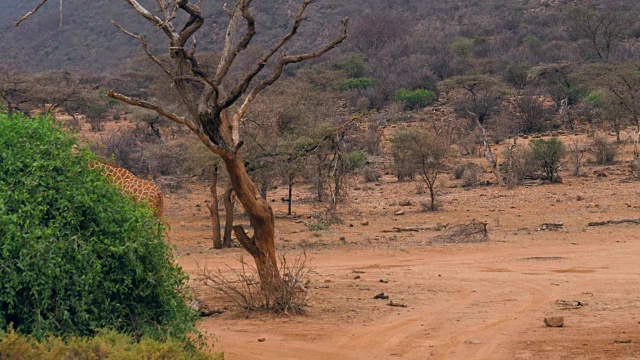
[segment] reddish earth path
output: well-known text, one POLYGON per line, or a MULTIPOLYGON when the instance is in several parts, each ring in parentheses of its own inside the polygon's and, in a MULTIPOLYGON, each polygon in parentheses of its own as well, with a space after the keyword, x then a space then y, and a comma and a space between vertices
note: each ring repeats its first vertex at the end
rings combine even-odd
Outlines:
MULTIPOLYGON (((201 329, 214 333, 218 340, 217 349, 225 352, 227 359, 572 359, 640 359, 640 228, 623 225, 615 228, 615 236, 609 234, 613 227, 594 229, 575 234, 545 233, 524 240, 520 237, 485 244, 432 247, 410 247, 403 250, 348 247, 319 250, 312 254, 315 270, 311 293, 312 308, 308 316, 290 318, 253 316, 247 320, 237 313, 226 313, 217 318, 208 318, 201 325, 201 329), (546 328, 543 323, 544 316, 564 316, 566 327, 558 329, 546 328), (394 301, 407 304, 407 308, 389 307, 384 300, 373 300, 373 296, 383 290, 394 301), (556 300, 577 301, 585 305, 569 309, 557 304, 556 300), (354 279, 354 270, 363 271, 360 279, 354 279)), ((182 257, 179 262, 189 271, 193 271, 197 263, 214 267, 234 260, 235 251, 215 255, 191 255, 182 257)), ((206 299, 210 304, 220 301, 212 295, 206 299)))

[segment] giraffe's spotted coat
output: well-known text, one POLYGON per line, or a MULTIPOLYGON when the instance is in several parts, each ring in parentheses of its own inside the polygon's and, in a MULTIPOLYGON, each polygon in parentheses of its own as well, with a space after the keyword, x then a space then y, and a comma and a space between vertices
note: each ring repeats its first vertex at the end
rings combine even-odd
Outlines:
POLYGON ((158 186, 150 181, 139 178, 126 169, 100 162, 91 161, 88 166, 92 169, 97 169, 101 171, 104 176, 106 176, 109 182, 119 187, 124 194, 130 196, 137 202, 147 202, 154 212, 155 215, 160 218, 163 214, 163 195, 158 186))

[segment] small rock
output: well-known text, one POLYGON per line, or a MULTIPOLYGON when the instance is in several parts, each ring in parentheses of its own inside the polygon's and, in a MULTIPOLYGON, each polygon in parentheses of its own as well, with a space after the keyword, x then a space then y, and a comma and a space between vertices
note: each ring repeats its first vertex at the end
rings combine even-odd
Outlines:
POLYGON ((382 283, 388 283, 388 280, 382 279, 380 279, 379 282, 382 283))
POLYGON ((367 226, 369 225, 369 221, 365 219, 365 221, 364 219, 361 223, 362 226, 367 226))
POLYGON ((361 278, 361 276, 360 275, 356 275, 356 277, 355 275, 353 279, 356 280, 361 278))
POLYGON ((547 327, 563 327, 564 323, 564 317, 550 317, 544 319, 544 322, 547 327))
POLYGON ((475 340, 466 340, 464 343, 466 344, 477 345, 481 344, 481 341, 477 340, 473 339, 475 340))
POLYGON ((342 236, 338 239, 344 244, 346 244, 346 237, 342 236))
POLYGON ((576 201, 582 201, 586 199, 582 196, 580 195, 579 195, 576 196, 576 201))
POLYGON ((374 296, 374 299, 380 299, 384 300, 389 299, 389 296, 384 294, 384 292, 379 294, 378 294, 374 296))
POLYGON ((330 283, 333 281, 330 279, 326 279, 325 278, 324 283, 330 283))
POLYGON ((404 210, 399 210, 395 212, 395 215, 400 216, 400 215, 404 215, 405 214, 404 210))
POLYGON ((265 342, 266 340, 266 338, 260 338, 259 337, 258 342, 265 342))
POLYGON ((401 206, 409 206, 413 205, 411 201, 408 199, 404 199, 399 202, 400 207, 401 206))
POLYGON ((392 301, 391 301, 386 305, 393 307, 400 307, 405 308, 408 306, 405 304, 392 301))

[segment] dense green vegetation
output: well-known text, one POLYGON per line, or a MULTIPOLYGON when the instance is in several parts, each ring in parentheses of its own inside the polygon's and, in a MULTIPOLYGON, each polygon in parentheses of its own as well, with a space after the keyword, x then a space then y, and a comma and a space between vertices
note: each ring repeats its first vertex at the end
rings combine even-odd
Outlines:
POLYGON ((183 342, 171 339, 162 342, 154 339, 146 338, 135 342, 130 336, 112 331, 104 331, 93 337, 73 337, 63 340, 57 337, 47 336, 43 340, 39 340, 34 337, 21 335, 12 330, 6 332, 0 331, 0 359, 9 359, 52 360, 64 359, 73 360, 124 360, 151 359, 192 360, 208 360, 223 359, 222 354, 214 355, 202 351, 186 348, 183 342))
POLYGON ((12 326, 21 333, 34 335, 41 340, 50 334, 87 336, 99 329, 111 329, 138 337, 145 336, 157 339, 175 338, 184 340, 195 331, 196 314, 185 304, 186 275, 174 264, 170 249, 164 240, 163 228, 145 205, 136 203, 122 194, 100 174, 87 168, 92 155, 86 151, 71 153, 75 140, 46 117, 28 118, 15 115, 12 119, 0 112, 0 239, 0 330, 12 326))

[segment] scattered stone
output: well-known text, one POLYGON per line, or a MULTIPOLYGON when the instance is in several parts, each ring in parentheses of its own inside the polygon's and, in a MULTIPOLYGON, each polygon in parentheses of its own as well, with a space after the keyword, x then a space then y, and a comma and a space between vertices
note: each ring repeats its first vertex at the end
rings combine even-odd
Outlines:
POLYGON ((393 307, 400 307, 405 308, 408 306, 405 304, 392 301, 391 301, 386 305, 393 307))
POLYGON ((333 281, 330 279, 326 279, 325 278, 324 283, 330 283, 333 281))
POLYGON ((367 226, 369 225, 369 221, 366 219, 362 221, 361 224, 363 226, 367 226))
POLYGON ((562 229, 564 225, 563 222, 560 222, 556 223, 542 223, 538 230, 541 231, 558 231, 562 229))
POLYGON ((382 283, 388 283, 388 280, 382 279, 380 279, 379 282, 382 283))
POLYGON ((342 236, 338 239, 344 244, 346 244, 346 237, 342 236))
POLYGON ((364 274, 365 272, 366 271, 356 270, 351 271, 356 274, 364 274))
POLYGON ((389 297, 387 294, 386 296, 384 292, 381 293, 374 296, 374 299, 378 299, 385 300, 389 299, 389 297))
POLYGON ((466 344, 477 345, 481 344, 481 341, 477 340, 473 339, 475 340, 466 340, 464 343, 466 344))
POLYGON ((399 202, 400 207, 401 206, 411 206, 414 204, 408 199, 404 199, 399 202))
POLYGON ((265 342, 266 340, 266 338, 260 338, 259 337, 258 342, 265 342))
POLYGON ((576 196, 576 201, 582 201, 586 199, 582 196, 580 195, 579 195, 576 196))
POLYGON ((357 280, 361 278, 361 276, 359 275, 357 275, 352 279, 357 280))
POLYGON ((404 210, 399 210, 394 213, 396 216, 400 216, 405 214, 404 210))
POLYGON ((556 305, 563 309, 577 309, 583 307, 587 305, 587 303, 582 301, 578 301, 572 300, 573 301, 561 300, 556 300, 556 305))
POLYGON ((606 177, 608 176, 606 172, 602 171, 600 171, 596 170, 595 172, 594 170, 594 174, 597 178, 601 178, 606 177))
POLYGON ((564 317, 550 317, 544 319, 544 322, 547 327, 563 327, 564 325, 564 317))

